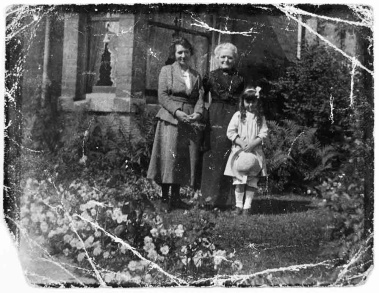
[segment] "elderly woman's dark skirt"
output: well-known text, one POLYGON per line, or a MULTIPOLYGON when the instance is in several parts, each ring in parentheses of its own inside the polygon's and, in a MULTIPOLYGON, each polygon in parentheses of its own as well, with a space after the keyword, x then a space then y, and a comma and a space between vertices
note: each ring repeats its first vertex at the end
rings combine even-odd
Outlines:
POLYGON ((234 196, 234 189, 232 183, 232 177, 226 176, 224 174, 225 167, 228 159, 232 143, 227 137, 226 134, 228 125, 233 115, 237 109, 236 105, 225 103, 213 102, 209 110, 209 120, 211 128, 209 135, 210 150, 203 154, 201 185, 201 190, 202 196, 199 200, 200 203, 215 207, 226 208, 232 207, 235 203, 234 196))
POLYGON ((180 123, 178 125, 174 125, 165 121, 159 120, 157 125, 154 142, 147 178, 152 179, 159 184, 179 184, 182 186, 188 185, 193 187, 198 184, 196 181, 197 172, 199 161, 199 139, 200 141, 199 131, 188 124, 180 123))

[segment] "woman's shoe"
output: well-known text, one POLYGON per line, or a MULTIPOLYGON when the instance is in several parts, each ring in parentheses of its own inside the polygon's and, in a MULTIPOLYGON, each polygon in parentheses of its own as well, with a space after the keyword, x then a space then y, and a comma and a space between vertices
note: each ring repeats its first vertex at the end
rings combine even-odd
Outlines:
POLYGON ((176 199, 172 201, 171 206, 172 208, 183 209, 190 209, 192 206, 191 205, 186 203, 180 199, 176 199))
POLYGON ((161 200, 158 205, 158 210, 163 213, 168 213, 172 210, 171 209, 169 201, 165 201, 161 200))

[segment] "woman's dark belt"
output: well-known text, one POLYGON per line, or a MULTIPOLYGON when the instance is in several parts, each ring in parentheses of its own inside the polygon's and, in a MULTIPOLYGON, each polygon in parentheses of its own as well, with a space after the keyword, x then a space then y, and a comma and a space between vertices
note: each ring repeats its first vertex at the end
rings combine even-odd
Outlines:
POLYGON ((195 105, 197 102, 197 100, 193 99, 188 99, 187 97, 175 96, 171 95, 170 97, 173 101, 186 103, 188 104, 195 105))

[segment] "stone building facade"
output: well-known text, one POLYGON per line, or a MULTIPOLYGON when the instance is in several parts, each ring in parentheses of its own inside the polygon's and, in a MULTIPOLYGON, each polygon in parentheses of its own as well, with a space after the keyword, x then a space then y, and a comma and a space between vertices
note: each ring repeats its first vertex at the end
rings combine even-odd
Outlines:
MULTIPOLYGON (((155 5, 145 6, 141 5, 116 7, 103 6, 79 6, 74 9, 58 9, 58 13, 44 19, 44 25, 39 27, 26 57, 26 65, 23 80, 23 93, 25 101, 35 93, 36 85, 40 84, 42 88, 48 88, 48 99, 58 101, 60 111, 67 112, 82 110, 104 117, 117 113, 128 130, 131 125, 131 118, 139 107, 157 109, 157 81, 160 68, 165 64, 171 39, 176 35, 183 35, 193 43, 196 50, 192 66, 203 75, 215 68, 213 49, 221 42, 230 41, 238 47, 240 55, 238 69, 245 77, 248 83, 253 84, 262 79, 275 79, 288 64, 301 57, 301 46, 305 43, 323 43, 315 35, 302 27, 295 21, 276 11, 258 9, 248 5, 233 6, 229 5, 195 5, 191 6, 155 5)), ((314 17, 303 17, 301 20, 351 56, 362 56, 355 31, 350 29, 341 34, 338 23, 318 19, 314 17)), ((338 8, 325 10, 325 14, 332 16, 345 14, 338 8)))

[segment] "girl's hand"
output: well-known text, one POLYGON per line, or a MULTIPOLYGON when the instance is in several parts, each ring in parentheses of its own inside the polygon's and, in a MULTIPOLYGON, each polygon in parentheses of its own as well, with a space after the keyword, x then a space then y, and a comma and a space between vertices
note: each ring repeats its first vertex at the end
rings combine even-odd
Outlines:
POLYGON ((239 137, 237 137, 235 141, 236 144, 240 146, 243 150, 248 146, 248 143, 243 140, 239 137))
POLYGON ((179 121, 184 123, 188 123, 190 120, 188 115, 184 112, 180 110, 177 110, 175 113, 175 115, 178 120, 179 121))
POLYGON ((201 119, 201 115, 198 113, 194 113, 188 116, 188 117, 191 122, 198 121, 201 119))
POLYGON ((255 144, 251 143, 247 144, 246 144, 245 148, 242 149, 246 152, 252 152, 256 146, 255 144))

